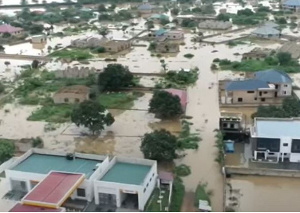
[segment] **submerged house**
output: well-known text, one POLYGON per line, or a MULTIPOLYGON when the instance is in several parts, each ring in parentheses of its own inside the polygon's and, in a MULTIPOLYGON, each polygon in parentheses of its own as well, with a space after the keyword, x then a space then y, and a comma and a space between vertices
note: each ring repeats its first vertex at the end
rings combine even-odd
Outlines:
POLYGON ((171 42, 165 41, 163 42, 159 42, 157 43, 155 48, 155 52, 160 53, 175 53, 179 52, 180 48, 179 49, 179 44, 174 42, 171 42))
POLYGON ((284 9, 287 9, 295 12, 299 12, 300 10, 300 0, 287 0, 283 2, 282 5, 284 9))
POLYGON ((89 95, 90 91, 89 87, 84 86, 80 85, 76 85, 72 86, 64 87, 57 91, 53 96, 53 100, 55 104, 61 104, 76 103, 80 103, 86 100, 89 100, 89 95))
POLYGON ((3 24, 1 25, 0 26, 0 35, 4 35, 2 34, 7 33, 13 35, 18 35, 22 33, 23 32, 23 28, 15 27, 8 24, 3 24))
POLYGON ((210 20, 206 20, 204 21, 199 23, 198 27, 201 29, 205 29, 218 30, 226 30, 231 28, 232 27, 232 23, 228 21, 222 21, 210 20))
POLYGON ((300 118, 254 118, 254 124, 251 129, 251 137, 250 141, 253 153, 254 160, 280 162, 286 161, 298 163, 300 162, 300 118))
POLYGON ((243 54, 242 56, 242 60, 263 60, 265 59, 270 55, 271 51, 270 49, 263 49, 259 48, 255 48, 249 52, 243 54))
POLYGON ((273 22, 269 21, 270 22, 265 22, 264 25, 263 25, 259 27, 251 33, 254 36, 262 38, 280 38, 281 34, 281 33, 278 27, 279 27, 279 25, 273 22))
POLYGON ((160 30, 152 31, 148 34, 149 39, 150 38, 154 38, 159 41, 170 40, 179 40, 184 38, 184 32, 180 30, 174 30, 158 29, 160 30))
POLYGON ((267 70, 261 71, 255 73, 253 79, 242 80, 234 81, 230 81, 226 83, 225 88, 225 104, 249 104, 253 105, 268 104, 280 104, 284 97, 292 96, 292 80, 289 75, 282 71, 274 70, 267 70))
POLYGON ((148 14, 152 13, 153 7, 152 5, 147 2, 149 1, 143 1, 143 2, 138 8, 138 12, 141 14, 148 14))

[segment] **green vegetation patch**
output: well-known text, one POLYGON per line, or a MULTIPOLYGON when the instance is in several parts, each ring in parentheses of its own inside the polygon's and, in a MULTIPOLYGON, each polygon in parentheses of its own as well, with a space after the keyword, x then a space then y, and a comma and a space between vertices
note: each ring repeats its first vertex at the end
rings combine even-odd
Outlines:
POLYGON ((187 176, 191 174, 191 170, 190 167, 184 164, 182 164, 180 165, 175 167, 175 174, 178 176, 183 177, 187 176))
POLYGON ((206 183, 202 183, 198 185, 195 193, 195 200, 194 204, 198 209, 199 204, 199 200, 204 200, 208 201, 211 206, 211 202, 210 197, 212 193, 211 191, 207 190, 207 185, 206 183))
POLYGON ((183 184, 182 180, 179 178, 175 178, 173 185, 173 192, 171 200, 171 203, 169 211, 172 212, 179 212, 181 211, 181 207, 182 205, 185 192, 185 186, 183 184))
POLYGON ((91 51, 80 49, 63 49, 54 52, 49 55, 52 57, 56 57, 60 59, 68 59, 72 61, 77 61, 86 60, 94 57, 93 56, 90 52, 91 51))
POLYGON ((146 212, 164 212, 166 211, 166 207, 168 207, 169 190, 165 189, 162 190, 166 192, 162 194, 161 194, 159 188, 155 188, 146 206, 145 211, 146 212), (162 203, 161 204, 157 202, 159 200, 159 196, 162 195, 164 197, 161 200, 162 203))
POLYGON ((133 102, 144 95, 144 93, 140 92, 117 92, 115 93, 102 93, 98 96, 97 100, 104 106, 107 108, 127 109, 129 109, 133 106, 133 102))
POLYGON ((198 79, 198 76, 199 72, 198 68, 194 68, 196 69, 193 69, 188 72, 182 70, 178 72, 174 71, 170 71, 166 73, 163 79, 162 78, 158 84, 157 82, 156 88, 176 88, 178 89, 185 88, 194 84, 195 84, 198 79))
POLYGON ((56 105, 47 105, 43 106, 39 109, 33 112, 27 119, 27 120, 32 121, 42 121, 58 123, 62 123, 70 121, 70 116, 74 106, 72 105, 63 104, 60 104, 56 105))

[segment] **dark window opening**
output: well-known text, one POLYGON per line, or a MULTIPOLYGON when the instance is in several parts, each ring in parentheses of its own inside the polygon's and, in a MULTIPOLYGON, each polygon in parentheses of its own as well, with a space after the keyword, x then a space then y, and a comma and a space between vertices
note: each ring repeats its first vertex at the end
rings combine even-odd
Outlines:
POLYGON ((254 93, 254 91, 247 91, 247 93, 254 93))
POLYGON ((77 196, 84 197, 86 196, 85 189, 78 188, 77 191, 77 196))
POLYGON ((284 148, 285 147, 288 146, 288 143, 283 143, 284 148))
POLYGON ((243 100, 243 98, 238 98, 238 102, 242 102, 243 100))

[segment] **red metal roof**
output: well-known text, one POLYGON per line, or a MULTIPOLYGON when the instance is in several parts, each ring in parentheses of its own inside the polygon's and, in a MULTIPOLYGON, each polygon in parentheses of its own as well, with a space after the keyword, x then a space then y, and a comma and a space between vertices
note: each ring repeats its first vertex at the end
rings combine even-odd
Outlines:
POLYGON ((6 24, 2 25, 0 25, 0 33, 13 33, 18 32, 23 30, 23 29, 18 27, 14 27, 10 25, 6 24))
POLYGON ((64 212, 65 210, 64 208, 60 208, 56 209, 50 208, 38 207, 34 206, 24 205, 19 203, 17 204, 11 209, 10 210, 9 212, 64 212))
POLYGON ((84 175, 82 174, 65 173, 59 172, 52 172, 32 190, 22 199, 23 204, 38 206, 43 207, 56 208, 60 207, 63 203, 81 183, 84 179, 84 175))
POLYGON ((166 89, 163 91, 166 91, 170 93, 175 96, 177 95, 180 99, 181 105, 184 111, 186 109, 187 101, 187 92, 185 90, 173 89, 166 89))

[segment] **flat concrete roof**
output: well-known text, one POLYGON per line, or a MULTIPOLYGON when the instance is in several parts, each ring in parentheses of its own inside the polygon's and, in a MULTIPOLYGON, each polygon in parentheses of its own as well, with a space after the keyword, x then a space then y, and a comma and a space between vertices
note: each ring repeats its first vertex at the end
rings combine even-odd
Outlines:
POLYGON ((285 137, 296 138, 300 138, 300 119, 277 119, 263 120, 257 119, 256 122, 256 137, 261 137, 280 138, 285 137))
POLYGON ((146 176, 149 172, 151 168, 151 166, 147 165, 134 164, 130 163, 116 162, 113 166, 101 179, 101 181, 113 182, 118 183, 126 184, 139 185, 143 184, 143 182, 146 176))
POLYGON ((96 168, 96 164, 103 162, 99 160, 94 160, 79 158, 77 157, 73 160, 69 160, 64 156, 51 155, 43 154, 38 154, 34 153, 27 158, 19 164, 11 169, 13 170, 27 172, 38 173, 43 174, 47 174, 51 171, 57 171, 75 173, 80 173, 85 174, 86 178, 89 178, 93 173, 96 168))
POLYGON ((28 205, 55 208, 59 208, 72 193, 82 182, 84 179, 84 174, 76 174, 56 172, 52 172, 43 180, 31 191, 22 199, 23 204, 28 205))

